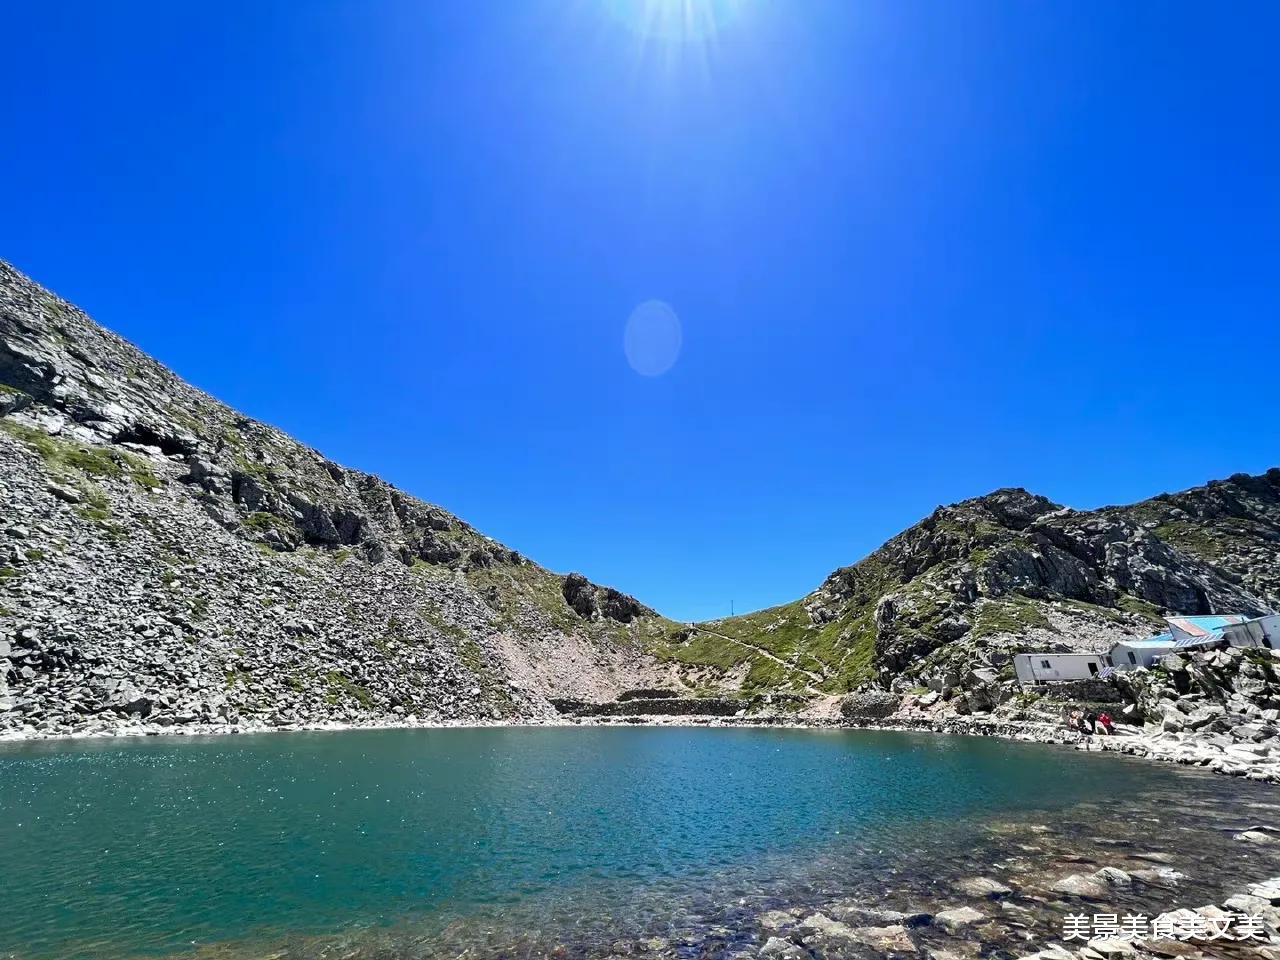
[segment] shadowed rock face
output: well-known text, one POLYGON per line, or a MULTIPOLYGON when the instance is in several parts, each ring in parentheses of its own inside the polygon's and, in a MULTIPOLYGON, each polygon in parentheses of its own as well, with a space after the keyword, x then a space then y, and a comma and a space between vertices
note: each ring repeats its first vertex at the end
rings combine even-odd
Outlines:
POLYGON ((548 572, 448 512, 410 496, 373 476, 340 466, 275 429, 244 417, 198 390, 58 298, 0 262, 0 500, 8 533, 0 529, 0 639, 18 653, 0 659, 0 728, 63 730, 133 722, 133 717, 168 724, 288 723, 324 720, 485 718, 550 715, 546 694, 604 698, 630 686, 661 685, 663 672, 645 653, 647 632, 665 629, 652 610, 616 591, 548 572))
POLYGON ((642 605, 632 597, 611 588, 595 586, 581 574, 571 573, 564 580, 563 593, 566 603, 584 619, 605 619, 623 623, 630 623, 638 618, 655 615, 655 611, 642 605))

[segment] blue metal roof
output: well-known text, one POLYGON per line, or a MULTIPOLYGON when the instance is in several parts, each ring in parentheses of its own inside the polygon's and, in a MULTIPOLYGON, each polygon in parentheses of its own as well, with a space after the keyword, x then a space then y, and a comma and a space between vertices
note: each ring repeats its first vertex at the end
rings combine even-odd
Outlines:
POLYGON ((1120 641, 1118 645, 1134 647, 1143 647, 1174 646, 1174 639, 1172 633, 1166 633, 1149 638, 1138 640, 1126 640, 1120 641))
POLYGON ((1207 631, 1219 630, 1228 626, 1244 622, 1246 618, 1241 615, 1202 615, 1198 616, 1184 616, 1170 619, 1178 624, 1187 623, 1197 626, 1207 631))

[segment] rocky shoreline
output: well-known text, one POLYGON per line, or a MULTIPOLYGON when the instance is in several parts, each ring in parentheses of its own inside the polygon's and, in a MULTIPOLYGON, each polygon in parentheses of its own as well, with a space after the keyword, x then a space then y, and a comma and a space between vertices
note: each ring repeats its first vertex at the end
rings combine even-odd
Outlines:
MULTIPOLYGON (((1107 900, 1113 890, 1141 885, 1164 886, 1176 880, 1176 871, 1149 867, 1133 873, 1110 865, 1090 872, 1067 875, 1054 882, 1050 890, 1063 898, 1063 905, 1079 904, 1079 912, 1065 914, 1062 940, 1025 954, 1007 949, 999 953, 1025 960, 1139 960, 1143 958, 1253 958, 1273 960, 1280 956, 1280 877, 1247 884, 1220 903, 1172 910, 1153 915, 1131 914, 1128 929, 1119 914, 1086 913, 1086 905, 1107 900)), ((1020 927, 1015 889, 1000 879, 976 875, 956 883, 955 892, 981 905, 963 903, 933 912, 871 907, 860 901, 834 901, 817 911, 777 910, 761 915, 760 922, 768 938, 757 951, 739 955, 767 960, 790 960, 867 955, 883 957, 927 956, 931 960, 960 960, 977 948, 986 953, 994 941, 1016 941, 1020 927)))
POLYGON ((1013 741, 1072 746, 1081 751, 1114 752, 1146 760, 1208 769, 1215 773, 1280 785, 1280 757, 1258 749, 1224 744, 1191 733, 1121 729, 1115 736, 1080 734, 1058 726, 967 717, 927 720, 906 718, 854 723, 841 719, 787 715, 753 716, 613 714, 588 717, 551 717, 514 723, 508 720, 424 720, 408 718, 346 722, 326 721, 280 724, 254 722, 176 725, 149 724, 140 720, 69 733, 27 729, 0 732, 0 743, 162 736, 222 736, 298 732, 335 732, 393 729, 457 729, 483 727, 678 726, 835 730, 880 730, 962 736, 992 737, 1013 741))
POLYGON ((1116 735, 1087 735, 1044 724, 1020 724, 1004 721, 967 718, 951 718, 941 721, 900 721, 860 724, 859 728, 926 732, 958 735, 991 736, 1005 739, 1048 744, 1069 744, 1082 751, 1114 752, 1154 761, 1206 768, 1215 773, 1280 785, 1280 757, 1273 748, 1264 744, 1234 742, 1198 736, 1193 732, 1174 733, 1156 728, 1118 728, 1116 735))

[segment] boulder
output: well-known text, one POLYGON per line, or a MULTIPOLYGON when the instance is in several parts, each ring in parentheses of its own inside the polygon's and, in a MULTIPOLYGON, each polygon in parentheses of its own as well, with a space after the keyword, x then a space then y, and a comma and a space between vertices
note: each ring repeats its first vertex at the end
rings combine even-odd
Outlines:
POLYGON ((858 927, 853 929, 853 938, 858 941, 880 952, 914 954, 917 947, 904 926, 896 925, 858 927))
POLYGON ((770 937, 760 950, 758 956, 764 960, 812 960, 809 952, 789 941, 778 937, 770 937))
POLYGON ((1012 893, 1012 888, 1002 882, 986 877, 974 877, 961 880, 955 885, 957 890, 970 896, 982 898, 999 898, 1012 893))
POLYGON ((1234 835, 1235 840, 1257 845, 1267 845, 1280 843, 1280 838, 1261 830, 1247 830, 1234 835))
POLYGON ((1089 949, 1109 960, 1118 960, 1118 958, 1132 957, 1137 955, 1137 950, 1131 941, 1115 938, 1102 938, 1091 940, 1088 945, 1089 949))
POLYGON ((985 914, 971 907, 963 906, 940 911, 934 915, 935 923, 947 930, 955 930, 985 919, 985 914))
POLYGON ((838 920, 854 926, 881 926, 900 925, 910 928, 915 928, 926 925, 932 921, 932 915, 922 912, 909 913, 887 908, 866 906, 862 901, 852 900, 832 902, 824 907, 824 912, 838 920))
POLYGON ((1250 895, 1265 900, 1274 905, 1280 905, 1280 876, 1252 885, 1248 891, 1250 895))
POLYGON ((901 702, 899 697, 888 692, 868 689, 854 692, 843 698, 840 707, 841 715, 847 720, 872 720, 883 719, 896 712, 901 702))
POLYGON ((1072 874, 1060 879, 1052 885, 1051 890, 1055 893, 1087 899, 1103 899, 1109 895, 1109 885, 1104 881, 1092 876, 1080 874, 1072 874))
POLYGON ((1093 879, 1106 883, 1112 886, 1120 886, 1127 887, 1132 884, 1132 878, 1130 874, 1123 870, 1113 867, 1108 866, 1100 869, 1091 875, 1093 879))

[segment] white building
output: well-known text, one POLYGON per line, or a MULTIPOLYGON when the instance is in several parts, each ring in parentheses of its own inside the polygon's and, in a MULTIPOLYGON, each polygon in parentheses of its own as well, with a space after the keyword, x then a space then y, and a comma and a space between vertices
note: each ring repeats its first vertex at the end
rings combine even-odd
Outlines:
POLYGON ((1109 666, 1113 666, 1118 670, 1127 670, 1151 666, 1162 657, 1177 650, 1177 641, 1172 633, 1165 633, 1151 638, 1120 641, 1113 646, 1107 656, 1109 666))
POLYGON ((1280 615, 1274 614, 1251 619, 1243 615, 1192 616, 1166 618, 1169 631, 1150 638, 1119 641, 1105 654, 1071 653, 1031 653, 1014 655, 1016 678, 1024 685, 1087 679, 1098 676, 1105 678, 1113 672, 1152 667, 1164 656, 1178 652, 1218 647, 1226 643, 1236 647, 1254 647, 1280 650, 1280 615))
POLYGON ((1224 628, 1223 637, 1234 647, 1253 647, 1280 650, 1280 615, 1269 615, 1224 628))
POLYGON ((1018 654, 1014 656, 1015 673, 1020 683, 1033 685, 1044 683, 1086 679, 1098 676, 1107 665, 1103 657, 1097 654, 1077 653, 1036 653, 1032 654, 1018 654))

